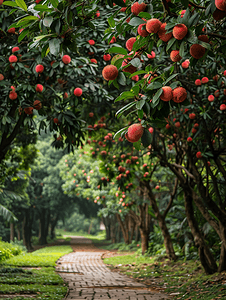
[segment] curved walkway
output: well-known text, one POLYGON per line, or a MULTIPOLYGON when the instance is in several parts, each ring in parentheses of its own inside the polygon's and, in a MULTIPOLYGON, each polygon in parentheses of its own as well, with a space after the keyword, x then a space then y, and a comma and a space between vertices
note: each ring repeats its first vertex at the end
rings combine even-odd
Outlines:
POLYGON ((171 299, 168 295, 152 292, 149 291, 145 285, 137 282, 124 275, 122 275, 116 272, 111 272, 105 265, 102 260, 102 255, 108 251, 96 248, 89 239, 81 237, 72 237, 71 244, 74 252, 66 255, 59 259, 57 263, 56 270, 69 286, 68 294, 65 299, 78 300, 110 300, 162 300, 171 299))

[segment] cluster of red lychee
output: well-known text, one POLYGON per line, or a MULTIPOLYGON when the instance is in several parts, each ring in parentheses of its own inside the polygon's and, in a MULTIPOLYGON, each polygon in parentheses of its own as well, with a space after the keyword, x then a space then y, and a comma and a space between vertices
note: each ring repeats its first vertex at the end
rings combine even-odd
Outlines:
POLYGON ((176 103, 180 103, 184 101, 187 97, 187 93, 186 89, 182 87, 178 87, 173 90, 172 89, 170 86, 166 86, 162 87, 162 94, 160 95, 160 99, 166 102, 172 100, 176 103))
POLYGON ((126 138, 129 142, 134 143, 138 141, 139 141, 142 136, 144 131, 144 127, 139 123, 134 123, 136 124, 132 124, 128 129, 128 131, 125 135, 126 138))

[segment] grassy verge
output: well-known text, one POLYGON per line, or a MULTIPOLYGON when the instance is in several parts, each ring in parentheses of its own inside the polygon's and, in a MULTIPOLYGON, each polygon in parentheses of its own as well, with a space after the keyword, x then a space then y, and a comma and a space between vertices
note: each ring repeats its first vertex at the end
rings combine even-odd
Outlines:
POLYGON ((99 233, 96 235, 92 235, 84 233, 78 232, 71 232, 65 231, 62 229, 56 229, 56 232, 57 238, 61 238, 62 237, 66 238, 72 236, 83 236, 83 237, 91 239, 93 243, 104 243, 108 244, 111 242, 105 240, 106 236, 105 230, 99 233))
MULTIPOLYGON (((1 298, 1 294, 8 294, 6 295, 15 294, 19 297, 12 298, 17 300, 26 299, 28 298, 21 297, 20 294, 34 294, 34 299, 44 299, 59 300, 63 298, 67 292, 67 288, 62 279, 59 275, 55 273, 55 262, 62 256, 73 251, 71 247, 66 245, 67 246, 58 246, 48 247, 26 254, 13 257, 3 262, 0 266, 0 300, 1 298), (23 267, 29 267, 28 270, 21 268, 23 267)), ((11 299, 10 297, 3 299, 11 299)))
POLYGON ((134 254, 132 255, 118 256, 104 259, 104 262, 109 265, 113 269, 117 269, 131 277, 135 278, 140 281, 148 285, 149 287, 160 290, 173 295, 174 299, 181 299, 185 300, 194 299, 203 299, 207 300, 222 299, 226 299, 226 272, 220 273, 216 273, 212 275, 206 275, 199 261, 193 260, 186 261, 182 260, 178 260, 177 262, 172 262, 165 258, 160 258, 156 256, 151 257, 139 256, 134 254))

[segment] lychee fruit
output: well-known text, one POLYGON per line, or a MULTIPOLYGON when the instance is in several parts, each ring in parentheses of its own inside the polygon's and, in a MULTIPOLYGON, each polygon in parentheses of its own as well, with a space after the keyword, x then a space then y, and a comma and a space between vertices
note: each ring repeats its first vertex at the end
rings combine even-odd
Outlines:
POLYGON ((151 54, 147 54, 147 57, 150 59, 154 59, 156 55, 154 51, 151 51, 151 54))
POLYGON ((146 26, 146 30, 150 33, 157 33, 159 30, 162 24, 161 21, 155 18, 148 20, 146 26))
POLYGON ((203 57, 205 53, 205 48, 202 46, 198 44, 193 44, 190 48, 190 52, 191 56, 192 56, 197 59, 199 59, 203 57))
POLYGON ((0 74, 0 81, 4 80, 4 75, 2 74, 0 74))
MULTIPOLYGON (((132 65, 129 66, 123 69, 124 72, 127 72, 132 74, 133 73, 137 71, 137 68, 132 65)), ((128 65, 131 59, 125 59, 122 63, 122 67, 124 67, 128 65)))
POLYGON ((209 39, 207 35, 200 35, 199 37, 198 35, 198 40, 202 41, 206 43, 209 43, 209 39))
POLYGON ((97 64, 97 60, 93 58, 89 60, 92 61, 90 62, 97 64))
POLYGON ((196 79, 195 82, 196 87, 197 86, 201 86, 201 80, 200 79, 196 79))
POLYGON ((215 4, 218 9, 222 11, 226 11, 226 0, 215 0, 215 4))
POLYGON ((182 24, 177 24, 173 29, 173 33, 172 31, 174 38, 176 38, 178 40, 182 40, 187 34, 188 30, 186 25, 182 24))
POLYGON ((139 76, 137 75, 133 76, 132 75, 131 80, 138 82, 137 81, 139 80, 139 76))
POLYGON ((33 104, 33 106, 36 110, 40 110, 42 108, 42 104, 41 101, 37 100, 35 100, 33 104))
POLYGON ((9 30, 8 28, 8 33, 14 34, 15 32, 15 28, 10 28, 9 30))
POLYGON ((132 51, 133 45, 136 41, 136 38, 134 37, 129 38, 126 42, 126 48, 130 51, 132 51))
POLYGON ((36 87, 36 91, 38 92, 42 92, 43 90, 43 86, 41 84, 37 84, 36 87))
POLYGON ((115 43, 116 42, 116 38, 113 36, 109 43, 110 44, 115 43))
POLYGON ((59 122, 58 118, 54 118, 53 121, 55 124, 58 124, 59 122))
POLYGON ((193 120, 193 118, 194 120, 196 116, 195 113, 191 113, 190 115, 189 113, 189 118, 193 120))
POLYGON ((35 69, 37 73, 42 73, 44 70, 44 66, 40 64, 36 66, 35 69))
POLYGON ((138 141, 142 136, 144 131, 144 129, 140 123, 136 123, 132 125, 128 128, 128 131, 125 136, 128 141, 133 143, 138 141))
POLYGON ((136 16, 141 12, 145 11, 147 5, 143 2, 140 4, 137 2, 136 2, 131 6, 131 10, 132 14, 134 14, 136 16))
POLYGON ((102 75, 105 80, 107 80, 107 81, 116 79, 118 75, 118 70, 116 66, 112 65, 107 65, 107 67, 106 65, 102 71, 102 75))
POLYGON ((160 96, 160 99, 167 102, 171 100, 173 96, 172 88, 168 86, 163 86, 165 87, 162 87, 163 92, 162 93, 160 96))
POLYGON ((226 110, 226 105, 225 104, 221 104, 220 107, 220 109, 221 111, 226 110))
POLYGON ((74 95, 80 97, 81 96, 83 92, 81 88, 75 88, 74 91, 74 95))
POLYGON ((103 55, 104 62, 105 61, 110 61, 111 59, 111 55, 110 54, 107 54, 103 55))
POLYGON ((192 142, 192 138, 190 137, 188 137, 187 140, 188 142, 192 142))
POLYGON ((174 62, 179 62, 182 58, 179 54, 179 50, 172 50, 170 54, 170 59, 174 62))
POLYGON ((33 112, 33 107, 26 107, 25 109, 24 107, 24 112, 29 115, 31 115, 33 112))
POLYGON ((10 99, 13 100, 17 99, 17 93, 14 91, 10 91, 9 96, 10 99))
POLYGON ((175 125, 175 127, 179 128, 181 126, 180 122, 176 122, 175 125))
POLYGON ((158 30, 158 35, 161 40, 165 42, 168 42, 172 37, 172 32, 167 33, 166 34, 167 30, 165 30, 165 28, 167 24, 168 23, 163 23, 160 27, 159 32, 158 30))
POLYGON ((201 152, 199 150, 196 154, 196 155, 197 158, 201 158, 202 156, 201 152))
POLYGON ((215 101, 214 100, 214 95, 209 95, 208 97, 208 101, 211 102, 215 101))
POLYGON ((18 60, 17 57, 15 55, 11 55, 9 58, 9 62, 12 63, 18 62, 16 61, 18 60))
POLYGON ((69 64, 71 61, 71 57, 68 55, 64 55, 62 58, 63 63, 65 64, 69 64))
POLYGON ((12 49, 12 53, 13 53, 20 50, 20 48, 18 47, 13 47, 12 49))
POLYGON ((167 123, 165 127, 167 128, 165 129, 170 129, 171 126, 168 124, 167 123))
POLYGON ((202 83, 208 83, 209 80, 208 77, 204 77, 201 79, 202 83))
POLYGON ((95 45, 95 41, 91 39, 92 40, 90 40, 87 42, 91 45, 95 45))
POLYGON ((141 23, 138 27, 138 34, 143 37, 147 37, 149 34, 149 33, 146 29, 146 23, 142 24, 141 23))
POLYGON ((187 58, 183 63, 182 61, 182 65, 181 63, 182 68, 188 68, 190 63, 190 62, 187 58))
POLYGON ((185 88, 181 87, 178 87, 174 89, 173 92, 173 96, 172 100, 177 103, 180 103, 184 101, 187 97, 187 92, 185 88))
POLYGON ((217 21, 221 20, 222 19, 226 16, 226 11, 221 11, 223 10, 216 9, 213 13, 213 18, 217 21))

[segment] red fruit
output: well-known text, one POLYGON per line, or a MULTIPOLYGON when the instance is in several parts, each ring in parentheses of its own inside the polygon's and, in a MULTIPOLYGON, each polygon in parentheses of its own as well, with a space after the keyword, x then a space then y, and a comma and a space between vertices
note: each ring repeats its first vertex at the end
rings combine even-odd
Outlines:
MULTIPOLYGON (((136 72, 137 68, 132 65, 129 66, 123 69, 124 72, 127 72, 132 74, 132 73, 136 72)), ((131 59, 125 59, 122 63, 122 67, 127 66, 129 63, 131 59)))
POLYGON ((98 10, 96 13, 96 17, 99 17, 100 16, 100 12, 98 10))
POLYGON ((93 58, 89 60, 92 61, 90 62, 97 64, 97 60, 93 58))
POLYGON ((187 25, 182 24, 178 24, 173 28, 173 32, 172 32, 174 37, 178 40, 182 40, 187 34, 188 30, 186 26, 187 25))
POLYGON ((33 112, 33 107, 26 107, 28 108, 24 108, 24 112, 29 115, 31 115, 33 112))
POLYGON ((166 129, 170 129, 170 125, 168 124, 166 124, 166 129))
POLYGON ((36 91, 38 92, 42 92, 43 90, 43 86, 41 84, 37 84, 36 87, 36 91))
POLYGON ((151 134, 152 134, 154 130, 153 127, 151 127, 148 129, 151 134))
POLYGON ((180 122, 176 122, 175 125, 178 129, 180 126, 180 122))
POLYGON ((196 79, 195 81, 195 85, 200 86, 201 86, 201 80, 200 79, 196 79))
POLYGON ((144 129, 141 124, 137 123, 132 125, 128 128, 128 131, 125 136, 128 141, 133 143, 138 141, 142 136, 144 131, 144 129))
POLYGON ((160 96, 160 99, 167 102, 171 100, 173 96, 172 88, 168 86, 163 86, 165 87, 162 87, 163 92, 162 93, 160 96))
POLYGON ((226 76, 226 70, 223 72, 224 76, 226 76))
POLYGON ((160 190, 158 189, 160 188, 158 184, 155 188, 156 190, 160 190))
POLYGON ((133 45, 136 41, 136 38, 134 37, 132 37, 126 41, 126 48, 130 51, 132 51, 133 45))
POLYGON ((196 155, 197 158, 201 158, 202 156, 201 152, 199 150, 196 154, 196 155))
POLYGON ((203 57, 205 53, 205 48, 202 46, 198 44, 193 44, 190 48, 190 52, 191 56, 192 56, 197 59, 199 59, 203 57))
POLYGON ((209 43, 209 39, 207 35, 200 35, 199 37, 198 35, 198 40, 202 41, 206 43, 209 43))
POLYGON ((199 126, 198 122, 197 124, 196 122, 194 125, 194 128, 198 128, 199 126))
POLYGON ((4 0, 0 0, 0 4, 1 6, 4 0))
POLYGON ((165 42, 168 42, 172 37, 172 32, 168 33, 167 32, 166 34, 167 30, 165 30, 165 25, 166 27, 167 23, 163 23, 160 27, 159 32, 158 30, 158 35, 161 40, 165 42))
POLYGON ((40 110, 42 108, 42 104, 39 100, 35 100, 33 104, 33 106, 36 110, 40 110))
POLYGON ((170 59, 174 62, 179 62, 182 58, 179 54, 179 50, 172 50, 170 54, 170 59))
POLYGON ((37 73, 42 73, 44 70, 44 66, 40 64, 38 65, 37 65, 35 69, 37 73))
POLYGON ((183 63, 182 61, 182 65, 181 63, 182 68, 188 68, 190 63, 190 62, 187 58, 183 63))
POLYGON ((190 138, 189 136, 187 139, 188 142, 191 142, 192 140, 191 136, 190 138))
POLYGON ((221 111, 226 110, 226 105, 225 104, 221 104, 220 107, 220 109, 221 111))
POLYGON ((12 63, 18 62, 17 61, 17 57, 15 55, 11 55, 9 58, 9 62, 12 63))
POLYGON ((141 23, 138 27, 138 34, 143 37, 147 37, 149 34, 149 33, 146 29, 146 23, 142 24, 141 23))
POLYGON ((131 6, 131 10, 132 14, 134 14, 136 16, 141 12, 145 11, 146 7, 146 4, 144 3, 138 4, 140 3, 136 2, 131 6))
POLYGON ((139 76, 137 75, 133 76, 130 78, 134 81, 138 81, 139 80, 139 76))
POLYGON ((214 101, 214 95, 209 95, 208 98, 209 103, 210 102, 214 101))
POLYGON ((187 108, 185 108, 185 113, 188 111, 190 110, 187 108))
POLYGON ((204 77, 201 79, 202 83, 208 83, 209 79, 206 77, 204 77))
POLYGON ((223 10, 216 9, 213 13, 213 18, 217 21, 221 20, 222 19, 226 16, 226 11, 221 11, 223 10))
POLYGON ((4 80, 4 78, 3 74, 0 74, 0 81, 4 80))
POLYGON ((115 39, 114 35, 109 43, 110 44, 114 43, 115 41, 116 43, 116 37, 115 39))
POLYGON ((83 91, 82 90, 81 88, 75 88, 74 91, 74 95, 80 97, 81 96, 83 91))
POLYGON ((192 132, 194 135, 197 131, 195 128, 192 128, 192 132))
POLYGON ((208 161, 207 160, 207 165, 210 166, 212 164, 208 161))
POLYGON ((92 112, 91 113, 90 111, 89 116, 91 119, 94 115, 94 113, 92 112))
POLYGON ((173 137, 176 138, 177 136, 177 134, 175 133, 173 133, 173 137))
POLYGON ((65 92, 63 98, 66 99, 68 98, 68 94, 69 93, 65 92))
POLYGON ((18 47, 13 47, 12 49, 12 53, 13 53, 20 50, 20 48, 18 47))
POLYGON ((105 61, 110 61, 111 59, 111 55, 110 54, 107 54, 103 55, 104 62, 105 61))
POLYGON ((147 54, 147 57, 150 59, 154 59, 156 55, 154 51, 151 51, 151 54, 147 54))
POLYGON ((90 40, 87 42, 91 45, 95 45, 95 41, 91 39, 92 40, 90 40))
POLYGON ((15 100, 17 97, 17 93, 14 91, 10 91, 9 96, 9 97, 11 100, 15 100))
POLYGON ((191 119, 195 119, 196 116, 195 113, 191 113, 190 115, 189 113, 189 118, 191 119))
POLYGON ((159 30, 162 24, 161 21, 155 18, 148 20, 146 26, 146 30, 150 33, 157 33, 159 30))
POLYGON ((180 103, 184 101, 187 97, 187 93, 185 88, 181 87, 178 87, 174 89, 173 92, 173 96, 172 100, 177 103, 180 103))
POLYGON ((69 64, 71 61, 71 57, 68 55, 64 55, 62 58, 63 63, 65 64, 69 64))
POLYGON ((116 66, 112 65, 107 65, 107 67, 106 65, 102 71, 102 75, 105 80, 107 80, 107 81, 116 79, 118 75, 118 70, 116 66))
POLYGON ((215 4, 218 9, 222 11, 226 11, 226 0, 215 0, 215 4))
POLYGON ((15 32, 15 28, 10 28, 9 30, 8 28, 8 33, 12 33, 13 35, 15 32))

